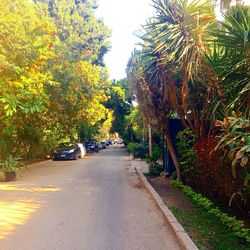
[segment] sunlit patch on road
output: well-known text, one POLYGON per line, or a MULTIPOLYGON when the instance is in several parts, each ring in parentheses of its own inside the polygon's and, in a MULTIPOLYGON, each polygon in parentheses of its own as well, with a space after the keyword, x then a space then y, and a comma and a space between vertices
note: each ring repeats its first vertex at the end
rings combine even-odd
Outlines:
POLYGON ((83 158, 83 159, 87 159, 92 158, 93 153, 91 154, 85 155, 83 158))
POLYGON ((37 209, 41 207, 41 204, 31 201, 18 201, 14 202, 0 202, 0 239, 2 239, 15 230, 18 225, 21 225, 25 223, 37 209))
MULTIPOLYGON (((17 226, 25 224, 31 217, 34 212, 42 206, 41 202, 33 200, 17 200, 13 199, 15 200, 0 201, 0 240, 4 238, 16 230, 17 226)), ((23 193, 27 192, 32 193, 41 193, 48 192, 46 193, 60 191, 61 189, 53 185, 48 185, 39 187, 31 186, 16 185, 4 184, 0 184, 0 190, 4 196, 10 198, 9 194, 16 194, 16 191, 19 191, 23 193)))
POLYGON ((60 188, 59 188, 55 186, 38 187, 31 187, 29 188, 25 187, 21 187, 14 185, 1 185, 0 188, 0 190, 7 191, 15 191, 32 192, 53 192, 60 191, 60 188))

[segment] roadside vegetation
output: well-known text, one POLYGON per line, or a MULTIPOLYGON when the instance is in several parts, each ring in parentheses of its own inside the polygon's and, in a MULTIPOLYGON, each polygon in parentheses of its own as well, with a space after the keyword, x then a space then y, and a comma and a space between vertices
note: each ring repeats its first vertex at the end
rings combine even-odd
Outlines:
MULTIPOLYGON (((135 142, 143 145, 147 142, 153 146, 148 156, 150 174, 155 176, 161 174, 167 176, 173 173, 167 169, 172 163, 176 171, 173 176, 214 202, 224 211, 212 209, 217 214, 222 215, 230 206, 230 211, 236 218, 244 221, 243 228, 249 227, 250 199, 250 109, 250 80, 249 71, 250 63, 249 59, 250 43, 250 8, 239 1, 234 5, 229 1, 215 1, 153 0, 155 13, 138 33, 142 41, 142 48, 134 51, 128 63, 127 70, 127 82, 129 86, 129 90, 136 98, 138 105, 135 109, 140 122, 135 119, 130 119, 135 142), (182 127, 177 134, 173 134, 171 122, 175 120, 181 121, 182 127), (155 145, 160 148, 158 156, 153 155, 155 145), (167 168, 163 167, 166 162, 164 154, 169 156, 167 160, 167 168), (217 17, 215 13, 222 13, 217 17), (166 146, 168 151, 162 150, 166 146)), ((136 155, 140 147, 129 144, 127 149, 136 155)), ((240 239, 241 223, 236 221, 235 231, 240 239)), ((230 227, 227 222, 234 224, 233 219, 226 219, 220 223, 230 227)), ((248 240, 249 235, 248 229, 243 229, 248 240)), ((195 192, 189 196, 196 197, 195 192)))
POLYGON ((176 180, 171 183, 176 187, 181 188, 184 193, 189 197, 196 206, 202 210, 203 208, 203 213, 209 215, 208 218, 209 217, 208 221, 212 224, 213 220, 217 220, 217 225, 220 226, 220 224, 229 231, 231 235, 235 236, 232 238, 239 237, 246 246, 250 243, 250 230, 245 227, 243 222, 238 220, 234 217, 230 216, 225 213, 221 212, 221 210, 210 200, 200 194, 199 194, 195 192, 189 187, 176 180), (210 219, 213 218, 212 220, 210 219))
POLYGON ((90 0, 84 1, 64 0, 60 1, 26 0, 2 0, 0 7, 0 28, 1 32, 0 45, 0 159, 8 159, 9 155, 27 160, 43 158, 62 141, 85 140, 96 137, 107 139, 113 118, 113 112, 104 105, 109 99, 112 82, 108 78, 108 73, 103 62, 103 57, 110 47, 108 39, 112 32, 105 26, 102 20, 95 16, 96 2, 90 0))
MULTIPOLYGON (((203 196, 193 191, 190 191, 188 186, 184 185, 177 181, 170 178, 155 177, 147 176, 148 179, 152 185, 162 198, 164 202, 173 213, 179 222, 184 228, 185 230, 192 239, 199 249, 204 250, 242 249, 246 250, 250 249, 250 246, 246 239, 240 237, 235 234, 241 231, 239 230, 235 231, 225 223, 223 222, 206 208, 206 204, 212 204, 203 196), (183 185, 183 189, 179 187, 183 185)), ((228 224, 241 223, 232 218, 228 220, 228 224)), ((213 203, 213 205, 210 205, 210 209, 216 208, 218 204, 213 203)), ((229 217, 227 214, 224 219, 229 217)))
POLYGON ((203 250, 207 249, 216 250, 225 250, 223 249, 231 250, 235 250, 239 249, 244 250, 250 250, 249 243, 241 239, 236 235, 226 226, 216 218, 201 207, 194 206, 190 209, 186 209, 174 207, 170 208, 173 213, 184 228, 188 232, 199 249, 203 250))

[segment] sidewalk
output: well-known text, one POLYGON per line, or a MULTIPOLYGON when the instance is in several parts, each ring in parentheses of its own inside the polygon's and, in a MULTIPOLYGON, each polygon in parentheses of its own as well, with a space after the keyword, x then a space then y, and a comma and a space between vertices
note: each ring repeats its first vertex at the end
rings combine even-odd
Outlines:
POLYGON ((167 222, 169 226, 175 235, 181 248, 187 250, 199 250, 185 231, 183 227, 179 224, 177 220, 173 214, 163 201, 159 195, 151 185, 148 181, 144 174, 149 172, 148 171, 148 165, 145 161, 139 160, 135 159, 137 160, 132 160, 132 165, 137 171, 142 181, 149 192, 152 196, 155 202, 159 208, 167 222))

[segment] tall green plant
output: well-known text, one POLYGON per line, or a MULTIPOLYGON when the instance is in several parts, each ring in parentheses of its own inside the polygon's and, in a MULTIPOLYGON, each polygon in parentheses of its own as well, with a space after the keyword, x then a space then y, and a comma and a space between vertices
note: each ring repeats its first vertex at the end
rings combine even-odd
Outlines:
POLYGON ((231 205, 235 198, 239 198, 246 203, 250 197, 250 121, 247 119, 236 117, 229 117, 226 119, 224 119, 224 122, 217 122, 217 124, 221 129, 222 134, 218 136, 218 143, 215 150, 219 149, 224 151, 226 157, 228 157, 231 164, 231 171, 232 175, 236 180, 241 175, 243 175, 243 179, 239 188, 240 189, 235 191, 231 196, 229 204, 231 205))
POLYGON ((177 143, 177 148, 180 161, 181 170, 184 175, 189 174, 194 174, 196 171, 196 153, 194 147, 194 145, 197 140, 197 136, 193 134, 193 133, 190 129, 186 129, 184 130, 179 132, 176 137, 179 141, 177 143))
POLYGON ((210 51, 207 55, 207 61, 216 76, 215 80, 217 83, 217 91, 210 102, 210 109, 212 116, 216 119, 223 120, 226 116, 231 116, 233 112, 242 117, 249 118, 250 83, 249 85, 250 77, 249 73, 250 65, 250 21, 248 8, 243 6, 237 6, 232 8, 231 8, 225 16, 225 20, 221 22, 218 28, 211 30, 211 34, 213 37, 213 44, 211 44, 212 49, 210 51))
POLYGON ((0 162, 0 169, 4 171, 5 172, 13 172, 17 173, 22 168, 25 166, 24 164, 20 162, 21 158, 13 157, 12 155, 8 155, 5 159, 0 162))

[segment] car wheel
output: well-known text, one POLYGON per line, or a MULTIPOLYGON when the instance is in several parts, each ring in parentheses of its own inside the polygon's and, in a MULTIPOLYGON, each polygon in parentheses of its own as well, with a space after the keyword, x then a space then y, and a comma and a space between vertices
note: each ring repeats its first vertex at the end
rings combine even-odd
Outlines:
POLYGON ((75 152, 74 157, 74 158, 72 159, 77 160, 77 156, 75 152))

